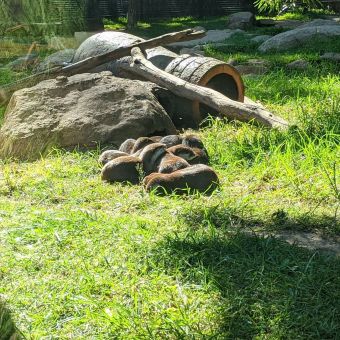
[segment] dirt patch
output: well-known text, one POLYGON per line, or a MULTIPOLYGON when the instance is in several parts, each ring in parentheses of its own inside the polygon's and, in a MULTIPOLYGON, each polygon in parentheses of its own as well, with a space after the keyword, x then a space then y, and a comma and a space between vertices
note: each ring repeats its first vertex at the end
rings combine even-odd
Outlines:
POLYGON ((315 233, 295 231, 282 231, 274 233, 260 232, 255 231, 251 234, 255 235, 267 237, 273 237, 284 241, 292 245, 294 245, 312 250, 318 250, 324 252, 330 253, 336 256, 340 256, 340 237, 337 237, 333 240, 331 240, 321 237, 321 235, 315 233))

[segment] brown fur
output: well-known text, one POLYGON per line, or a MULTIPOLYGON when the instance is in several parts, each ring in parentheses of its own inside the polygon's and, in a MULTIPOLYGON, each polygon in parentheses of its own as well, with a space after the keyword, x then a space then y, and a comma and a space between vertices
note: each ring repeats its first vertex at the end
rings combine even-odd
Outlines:
POLYGON ((193 148, 183 145, 177 145, 167 149, 167 150, 175 155, 180 157, 186 160, 190 165, 199 164, 208 164, 209 162, 209 158, 207 153, 205 149, 193 148))
POLYGON ((158 170, 159 173, 171 173, 178 170, 179 170, 187 167, 191 165, 184 159, 173 154, 169 152, 166 152, 164 156, 162 158, 159 165, 158 170))
POLYGON ((189 162, 193 159, 197 157, 196 153, 189 147, 181 144, 180 144, 168 148, 167 151, 168 151, 175 155, 184 159, 189 162))
POLYGON ((205 148, 202 149, 198 148, 192 148, 193 152, 195 153, 196 157, 190 161, 188 162, 192 165, 197 164, 209 164, 209 157, 207 152, 205 148))
POLYGON ((159 141, 164 137, 162 136, 150 136, 152 137, 148 137, 155 143, 161 142, 159 141))
POLYGON ((164 136, 159 142, 165 144, 167 148, 177 145, 182 143, 182 137, 178 135, 166 135, 168 136, 164 136))
POLYGON ((185 135, 187 136, 183 136, 182 143, 182 144, 187 146, 191 148, 194 148, 205 149, 202 141, 198 136, 192 135, 185 135))
POLYGON ((128 139, 121 144, 119 148, 119 151, 124 152, 128 154, 131 154, 133 148, 137 140, 129 138, 131 139, 128 139))
POLYGON ((171 193, 182 194, 189 192, 197 191, 202 193, 209 194, 213 192, 218 187, 219 183, 218 177, 214 170, 206 165, 198 164, 174 172, 169 174, 152 173, 144 179, 143 183, 147 191, 155 190, 156 194, 167 194, 171 193))
POLYGON ((136 141, 133 148, 132 147, 131 153, 133 154, 140 150, 144 148, 148 145, 153 144, 154 142, 151 138, 147 137, 141 137, 136 140, 136 141))
POLYGON ((129 156, 128 155, 127 153, 116 150, 109 150, 105 151, 100 155, 99 160, 98 160, 100 164, 104 165, 110 161, 111 160, 115 159, 119 157, 125 156, 129 156))
POLYGON ((146 175, 147 175, 155 171, 157 171, 157 169, 162 158, 165 155, 166 151, 166 147, 164 144, 160 143, 152 143, 154 144, 147 145, 140 154, 140 159, 142 160, 143 164, 143 169, 146 175))
POLYGON ((137 168, 142 166, 142 162, 139 158, 131 156, 123 156, 110 161, 103 167, 101 175, 102 180, 110 182, 129 182, 133 184, 139 183, 140 178, 140 174, 137 168))

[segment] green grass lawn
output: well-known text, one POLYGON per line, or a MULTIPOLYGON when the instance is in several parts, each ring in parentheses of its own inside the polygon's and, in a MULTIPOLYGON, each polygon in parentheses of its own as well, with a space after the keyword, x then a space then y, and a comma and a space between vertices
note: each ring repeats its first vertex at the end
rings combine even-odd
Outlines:
MULTIPOLYGON (((67 152, 58 150, 35 162, 0 161, 0 297, 6 300, 17 326, 30 339, 70 339, 86 338, 95 339, 335 339, 340 338, 340 260, 330 255, 302 249, 271 238, 252 236, 244 230, 273 232, 284 229, 316 232, 331 238, 339 238, 339 194, 340 88, 339 65, 317 59, 321 52, 339 50, 339 41, 326 45, 320 42, 303 49, 277 54, 259 54, 246 37, 230 41, 230 46, 217 49, 206 47, 207 54, 223 60, 231 58, 242 61, 252 58, 266 59, 272 64, 266 75, 245 77, 246 94, 296 125, 286 132, 272 131, 247 124, 229 123, 219 119, 209 119, 199 133, 206 145, 221 182, 221 188, 211 196, 161 197, 145 193, 141 186, 101 183, 97 160, 100 150, 67 152), (287 70, 286 63, 303 57, 312 63, 305 71, 287 70)), ((0 71, 0 79, 4 84, 15 75, 0 71)))

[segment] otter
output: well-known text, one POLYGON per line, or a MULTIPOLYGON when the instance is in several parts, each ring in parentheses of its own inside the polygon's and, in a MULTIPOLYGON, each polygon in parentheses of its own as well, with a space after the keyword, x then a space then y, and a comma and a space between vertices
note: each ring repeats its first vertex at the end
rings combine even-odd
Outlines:
POLYGON ((153 144, 154 142, 151 138, 147 137, 141 137, 137 139, 134 145, 134 146, 131 151, 131 154, 137 154, 138 151, 143 149, 144 148, 148 145, 153 144))
POLYGON ((183 194, 197 191, 206 194, 211 194, 219 185, 218 177, 214 170, 208 166, 203 164, 197 164, 174 172, 170 174, 153 173, 144 178, 143 184, 147 192, 153 191, 157 194, 162 195, 172 193, 183 194))
POLYGON ((193 149, 187 146, 180 144, 168 148, 167 151, 168 151, 175 155, 184 159, 189 162, 196 158, 197 156, 193 149))
POLYGON ((102 170, 101 175, 102 180, 112 183, 113 182, 129 182, 133 184, 138 184, 140 180, 140 173, 139 169, 142 165, 142 161, 139 158, 128 155, 129 156, 123 156, 110 161, 106 163, 102 170))
POLYGON ((131 138, 129 138, 122 143, 119 148, 119 151, 124 152, 128 154, 131 154, 133 148, 136 142, 136 140, 131 138))
POLYGON ((106 150, 108 151, 104 151, 100 156, 98 162, 103 165, 104 165, 110 161, 111 160, 115 159, 119 157, 126 156, 128 156, 128 153, 123 152, 116 150, 106 150))
POLYGON ((164 137, 162 136, 150 136, 152 137, 148 137, 155 143, 161 142, 159 141, 164 137))
POLYGON ((205 149, 193 148, 183 145, 177 145, 167 149, 167 150, 175 155, 185 159, 190 165, 199 164, 209 164, 209 158, 207 153, 205 149))
POLYGON ((166 135, 168 136, 164 136, 159 142, 165 144, 167 148, 177 145, 182 143, 182 137, 178 135, 166 135))
POLYGON ((143 165, 143 169, 146 175, 147 175, 155 171, 157 171, 159 164, 162 158, 166 153, 166 147, 164 144, 160 143, 155 143, 148 145, 144 148, 140 154, 140 158, 142 161, 143 165))
POLYGON ((161 173, 170 173, 187 167, 191 165, 186 161, 186 160, 167 151, 163 156, 160 161, 158 168, 158 172, 161 173))
POLYGON ((208 165, 209 163, 209 157, 206 149, 204 147, 203 149, 199 148, 192 148, 192 149, 196 156, 195 158, 189 161, 189 162, 191 165, 198 164, 204 164, 208 165))
POLYGON ((202 141, 198 136, 192 135, 184 135, 182 139, 182 144, 187 146, 193 148, 205 149, 204 145, 202 141))

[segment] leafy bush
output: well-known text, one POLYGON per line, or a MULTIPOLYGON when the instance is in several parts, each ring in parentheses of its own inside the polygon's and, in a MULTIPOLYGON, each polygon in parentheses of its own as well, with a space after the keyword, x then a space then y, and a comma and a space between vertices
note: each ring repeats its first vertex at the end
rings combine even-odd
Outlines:
POLYGON ((302 0, 297 3, 296 1, 292 0, 256 0, 254 3, 256 8, 261 12, 278 13, 282 10, 285 9, 292 10, 301 8, 301 5, 303 8, 312 9, 320 6, 321 4, 319 0, 302 0))

